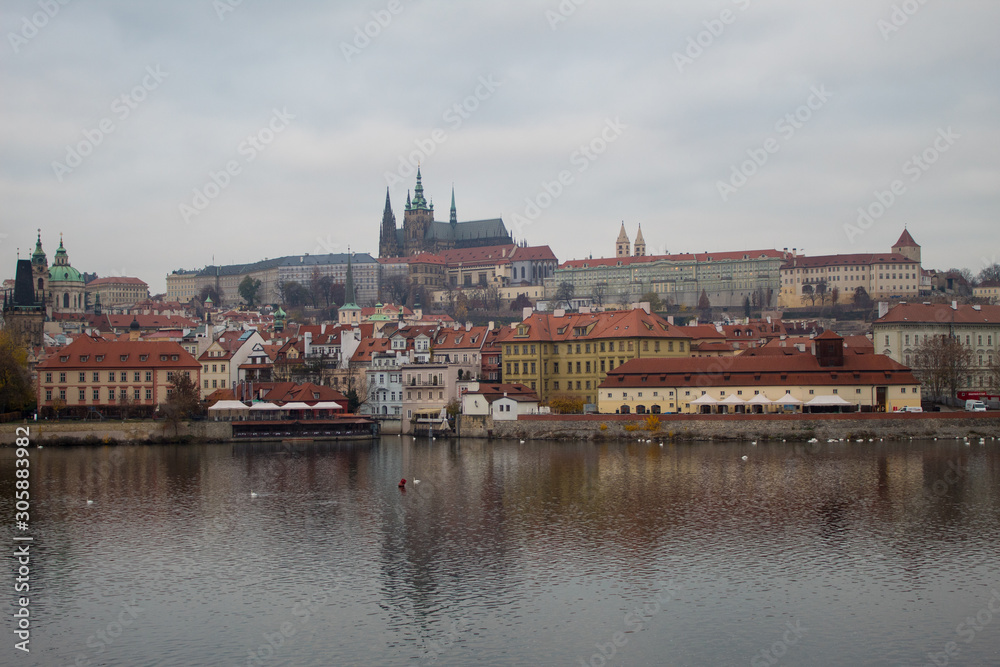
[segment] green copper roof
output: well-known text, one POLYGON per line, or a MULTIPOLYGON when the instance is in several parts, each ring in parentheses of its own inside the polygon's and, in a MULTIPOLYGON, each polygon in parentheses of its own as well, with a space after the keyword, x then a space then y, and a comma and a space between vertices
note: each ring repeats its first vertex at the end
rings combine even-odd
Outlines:
POLYGON ((40 229, 39 231, 35 249, 32 255, 32 263, 37 264, 46 263, 47 259, 42 247, 40 236, 40 229))
POLYGON ((76 282, 83 283, 84 279, 79 271, 71 266, 67 265, 58 265, 49 268, 49 277, 51 282, 76 282))

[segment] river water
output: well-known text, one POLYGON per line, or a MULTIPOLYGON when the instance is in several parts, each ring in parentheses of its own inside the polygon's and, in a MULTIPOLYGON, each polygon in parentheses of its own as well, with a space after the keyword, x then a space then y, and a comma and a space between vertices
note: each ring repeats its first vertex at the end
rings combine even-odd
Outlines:
MULTIPOLYGON (((1000 440, 798 444, 538 443, 386 437, 381 442, 31 449, 31 653, 13 649, 15 558, 6 557, 2 665, 594 665, 1000 665, 1000 440), (404 493, 396 486, 401 476, 411 481, 404 493)), ((13 537, 14 452, 0 450, 0 515, 13 537)))

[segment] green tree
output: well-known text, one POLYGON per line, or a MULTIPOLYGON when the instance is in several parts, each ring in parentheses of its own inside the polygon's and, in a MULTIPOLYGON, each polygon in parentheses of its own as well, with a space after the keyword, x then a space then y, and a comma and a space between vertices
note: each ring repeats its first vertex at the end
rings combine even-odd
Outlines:
POLYGON ((748 320, 751 316, 751 304, 749 296, 745 296, 743 305, 744 309, 744 315, 748 320))
POLYGON ((346 391, 345 396, 348 400, 347 412, 351 413, 356 413, 360 405, 360 399, 357 391, 353 386, 346 391))
POLYGON ((643 294, 640 298, 640 302, 648 302, 650 305, 650 312, 661 312, 666 309, 666 305, 656 292, 650 291, 643 294))
POLYGON ((246 276, 238 285, 238 291, 240 296, 250 308, 254 308, 258 303, 260 289, 262 285, 261 281, 250 276, 246 276))
POLYGON ((35 404, 35 398, 30 375, 27 364, 28 347, 23 344, 8 330, 1 330, 0 335, 0 412, 9 412, 27 410, 35 404))

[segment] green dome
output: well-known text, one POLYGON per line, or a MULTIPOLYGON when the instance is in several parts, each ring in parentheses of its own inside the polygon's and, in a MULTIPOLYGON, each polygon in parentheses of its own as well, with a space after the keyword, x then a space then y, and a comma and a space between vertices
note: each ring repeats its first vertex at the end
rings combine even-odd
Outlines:
POLYGON ((84 283, 84 279, 79 271, 71 266, 67 265, 63 266, 57 265, 49 268, 49 278, 51 282, 75 282, 84 283))

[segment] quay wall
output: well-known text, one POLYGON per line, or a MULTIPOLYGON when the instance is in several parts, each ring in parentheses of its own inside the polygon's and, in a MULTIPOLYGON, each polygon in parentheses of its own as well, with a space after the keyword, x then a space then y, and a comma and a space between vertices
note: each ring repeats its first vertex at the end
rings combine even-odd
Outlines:
POLYGON ((233 435, 230 422, 202 421, 179 422, 175 435, 174 426, 163 421, 96 421, 92 422, 43 420, 0 424, 0 445, 14 445, 17 427, 29 427, 31 444, 62 439, 71 439, 83 441, 103 440, 137 443, 168 440, 176 437, 201 441, 229 441, 233 435))
POLYGON ((876 413, 777 415, 658 415, 659 425, 651 431, 645 415, 524 415, 515 421, 494 421, 491 417, 461 416, 459 428, 461 437, 516 438, 526 440, 621 440, 658 437, 679 440, 792 440, 856 438, 908 439, 915 438, 1000 437, 1000 413, 876 413))

